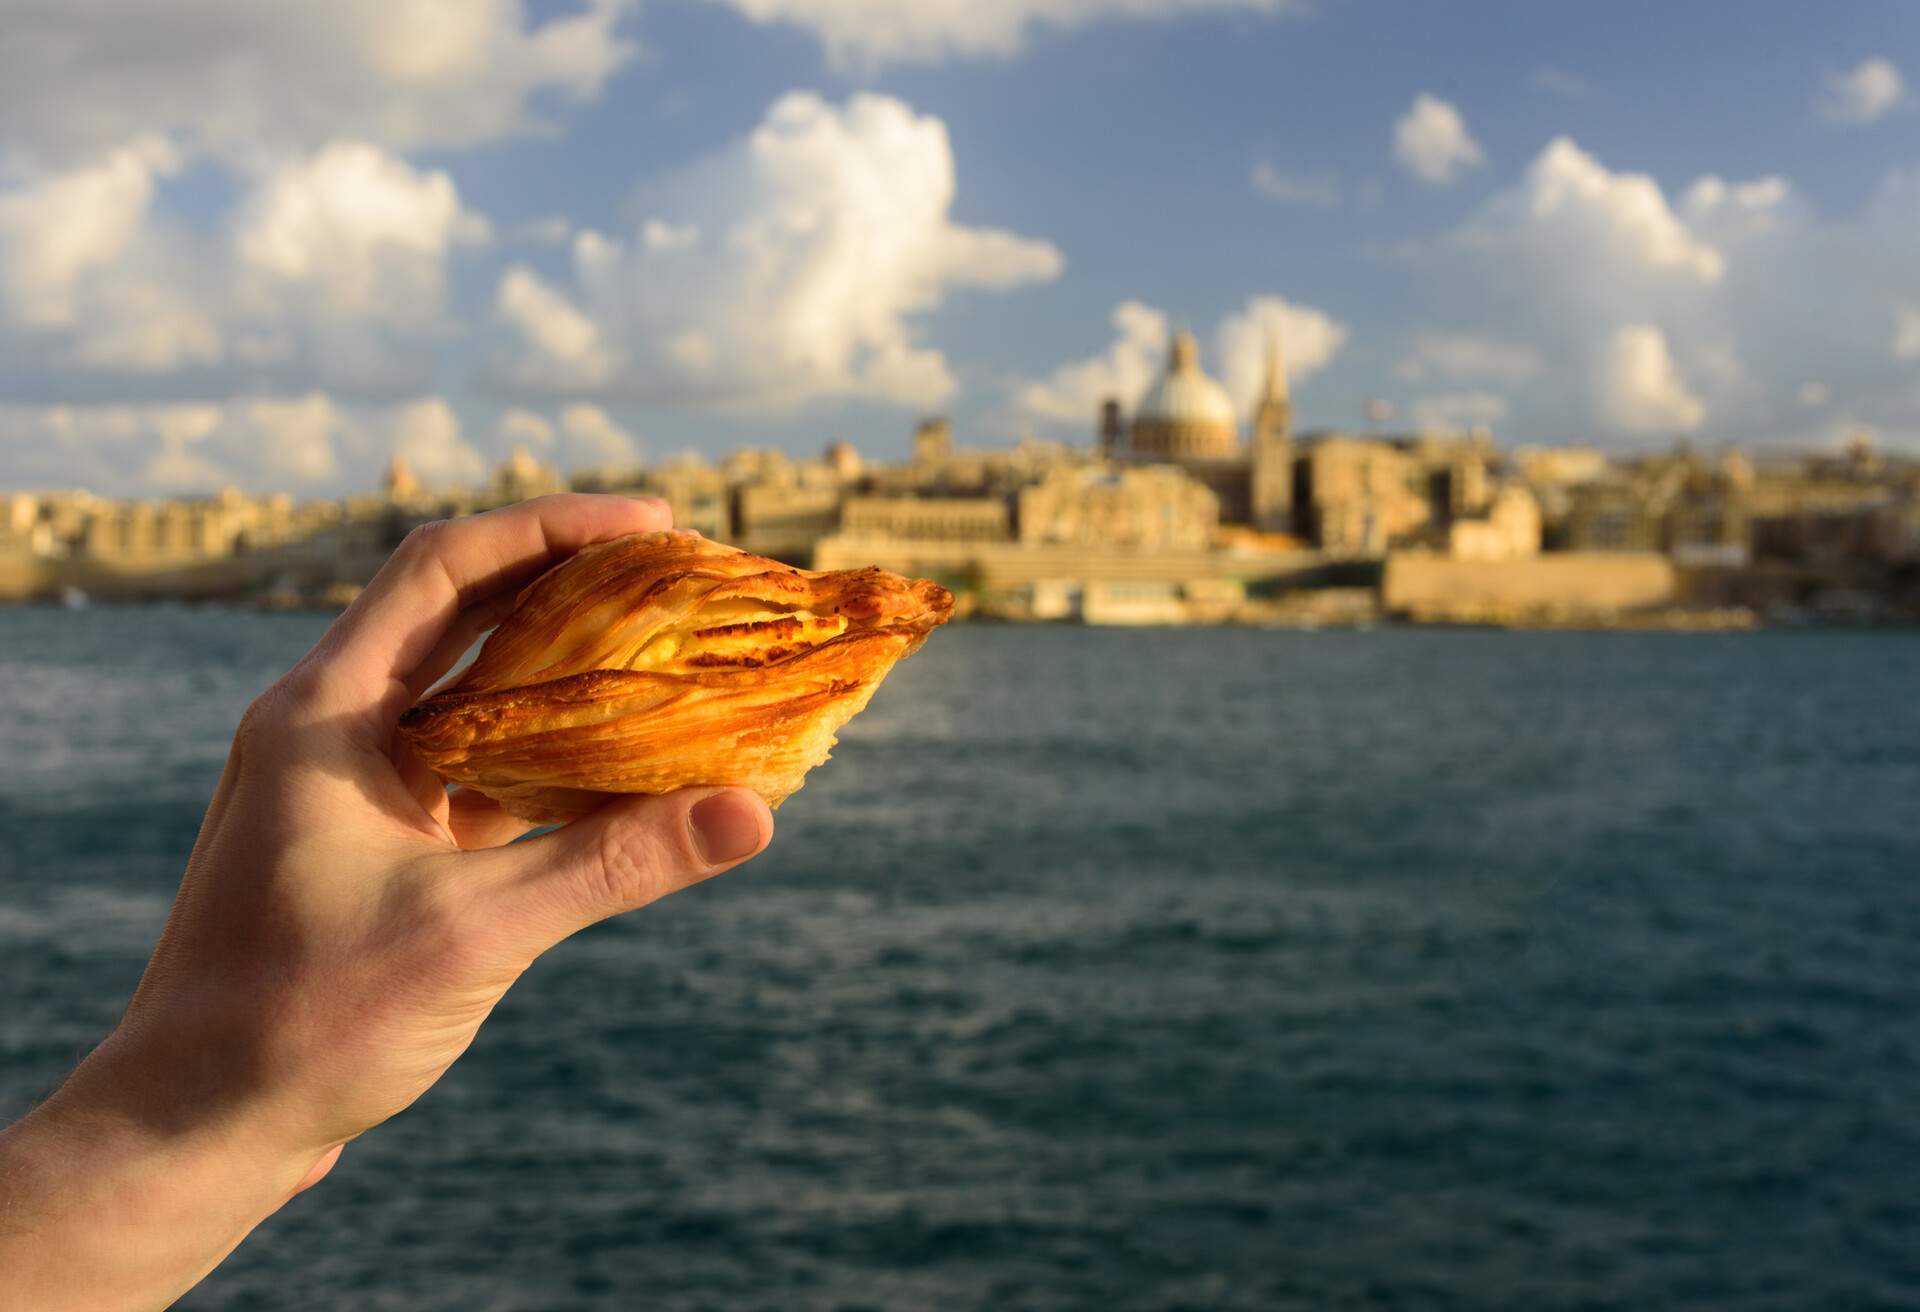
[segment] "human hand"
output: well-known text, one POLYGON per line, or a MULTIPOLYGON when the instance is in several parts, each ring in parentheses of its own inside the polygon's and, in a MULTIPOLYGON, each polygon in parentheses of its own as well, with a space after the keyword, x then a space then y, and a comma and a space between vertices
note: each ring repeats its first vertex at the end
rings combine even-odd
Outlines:
POLYGON ((669 526, 662 503, 571 494, 416 530, 307 657, 247 709, 163 934, 122 1023, 55 1096, 0 1140, 0 1274, 47 1279, 45 1306, 163 1306, 190 1286, 284 1200, 323 1177, 346 1142, 413 1103, 465 1049, 499 998, 540 953, 585 926, 661 897, 756 855, 771 837, 771 813, 755 793, 721 787, 617 801, 558 831, 506 847, 529 828, 477 794, 452 794, 395 740, 397 718, 511 608, 514 591, 555 559, 596 540, 669 526), (72 1261, 30 1265, 56 1233, 95 1257, 82 1298, 71 1285, 72 1261), (71 1186, 75 1167, 119 1184, 89 1209, 71 1186), (102 1220, 139 1200, 123 1235, 102 1220))

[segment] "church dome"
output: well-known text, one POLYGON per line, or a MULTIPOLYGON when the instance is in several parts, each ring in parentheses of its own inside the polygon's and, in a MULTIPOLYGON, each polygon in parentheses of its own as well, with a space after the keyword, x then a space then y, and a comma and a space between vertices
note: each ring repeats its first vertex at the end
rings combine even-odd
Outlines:
POLYGON ((1235 409, 1224 387, 1200 370, 1197 345, 1191 333, 1183 331, 1175 336, 1166 373, 1153 385, 1139 403, 1133 425, 1133 451, 1136 456, 1161 459, 1220 458, 1236 456, 1239 447, 1235 409))

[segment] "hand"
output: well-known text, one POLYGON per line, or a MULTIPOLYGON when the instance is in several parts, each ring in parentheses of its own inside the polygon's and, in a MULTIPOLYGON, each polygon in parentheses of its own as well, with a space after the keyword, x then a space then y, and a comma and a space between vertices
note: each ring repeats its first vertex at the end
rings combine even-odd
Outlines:
POLYGON ((464 1050, 501 996, 539 954, 584 926, 652 901, 756 855, 771 837, 771 813, 752 792, 715 788, 617 801, 558 831, 506 847, 529 828, 477 795, 453 793, 395 742, 396 719, 511 607, 513 592, 555 559, 596 540, 669 526, 662 503, 569 494, 416 530, 307 657, 247 709, 161 939, 122 1023, 58 1093, 0 1139, 0 1287, 41 1292, 26 1307, 162 1307, 196 1282, 263 1217, 326 1174, 346 1142, 412 1104, 464 1050))

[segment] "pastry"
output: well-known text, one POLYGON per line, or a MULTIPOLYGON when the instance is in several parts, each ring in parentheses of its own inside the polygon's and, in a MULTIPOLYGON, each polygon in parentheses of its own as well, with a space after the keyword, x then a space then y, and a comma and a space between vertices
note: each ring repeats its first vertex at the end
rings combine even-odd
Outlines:
POLYGON ((489 795, 511 813, 543 824, 577 818, 615 794, 664 793, 690 784, 752 787, 776 808, 829 753, 839 728, 863 708, 895 662, 914 651, 952 612, 952 595, 939 585, 873 568, 823 572, 799 570, 684 531, 632 535, 583 549, 530 584, 460 678, 404 713, 399 730, 410 748, 444 779, 489 795))

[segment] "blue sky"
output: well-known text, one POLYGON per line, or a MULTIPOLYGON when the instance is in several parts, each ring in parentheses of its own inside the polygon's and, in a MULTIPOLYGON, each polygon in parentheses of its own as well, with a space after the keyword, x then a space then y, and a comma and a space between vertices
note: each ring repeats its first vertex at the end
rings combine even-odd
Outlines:
POLYGON ((160 23, 137 4, 3 0, 13 39, 0 66, 0 485, 185 492, 227 481, 321 493, 368 485, 396 449, 431 477, 460 482, 519 443, 572 467, 756 443, 805 452, 842 435, 880 457, 900 453, 920 413, 952 413, 966 440, 1085 439, 1099 395, 1143 390, 1175 325, 1198 332, 1208 368, 1247 397, 1268 331, 1284 332, 1303 427, 1355 425, 1368 397, 1391 399, 1403 426, 1490 424, 1502 442, 1827 444, 1862 426, 1896 447, 1920 440, 1920 15, 1912 4, 1283 3, 1278 0, 593 0, 592 4, 362 0, 242 14, 212 0, 181 0, 160 23))

